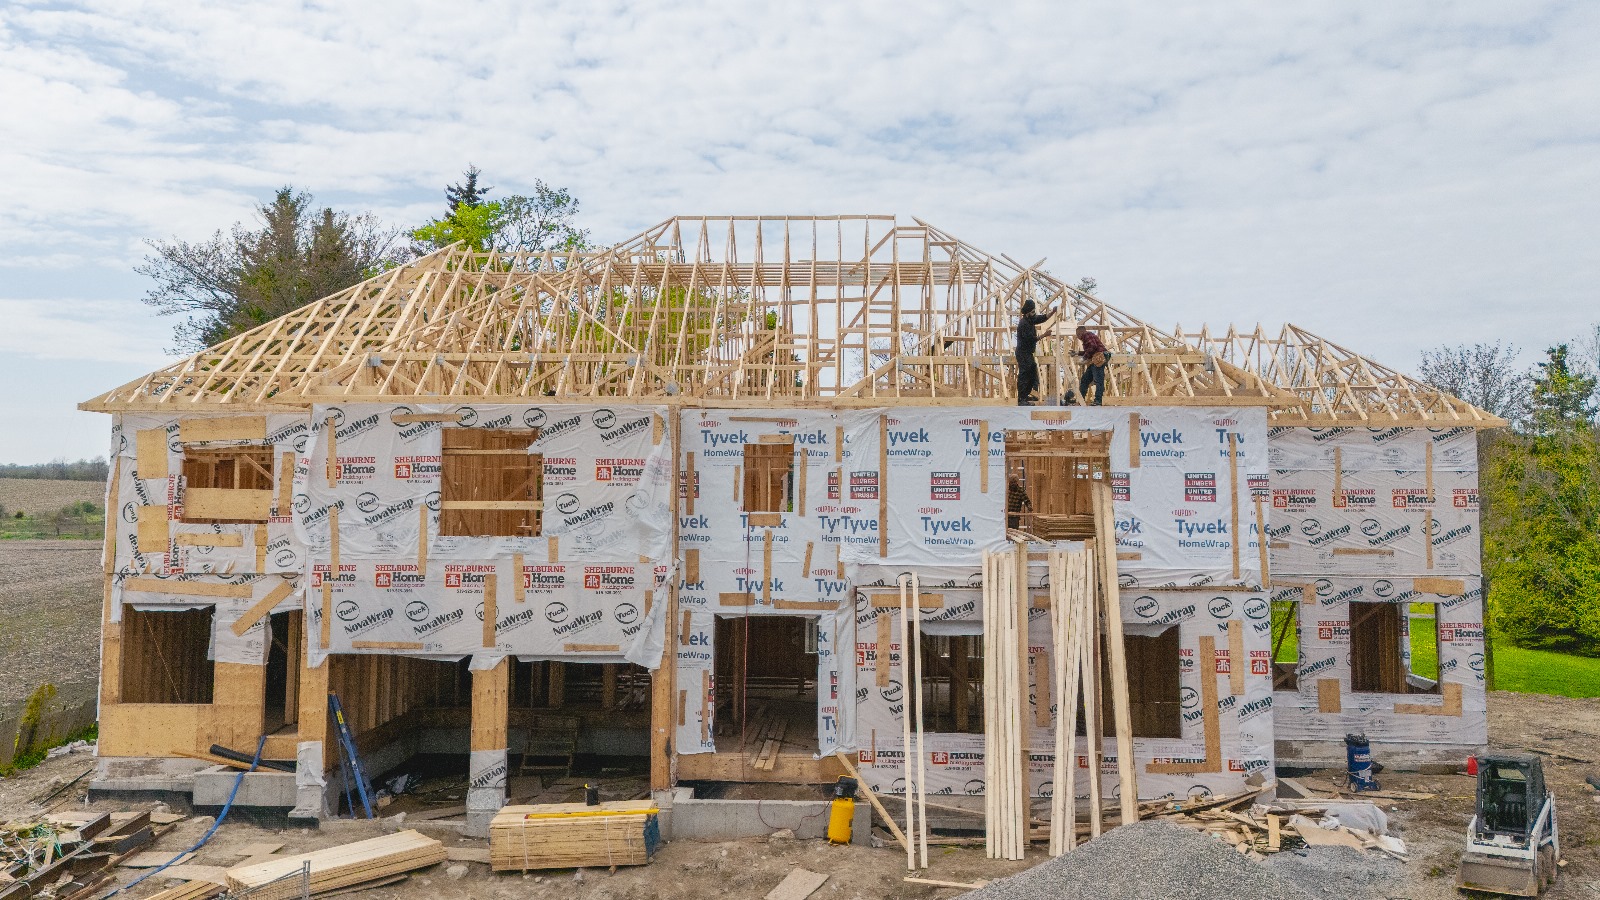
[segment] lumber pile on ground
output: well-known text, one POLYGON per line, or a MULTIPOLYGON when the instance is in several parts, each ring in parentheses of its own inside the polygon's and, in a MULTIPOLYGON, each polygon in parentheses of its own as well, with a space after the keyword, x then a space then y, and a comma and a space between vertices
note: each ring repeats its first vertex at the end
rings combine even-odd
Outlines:
MULTIPOLYGON (((446 853, 443 844, 414 830, 406 830, 394 834, 268 861, 234 867, 226 872, 229 889, 236 891, 260 887, 277 879, 299 872, 306 861, 310 863, 311 890, 313 894, 380 880, 445 861, 446 853)), ((299 894, 299 881, 291 880, 251 894, 252 900, 286 900, 299 894)))
POLYGON ((660 841, 658 810, 650 800, 605 802, 593 807, 581 803, 505 806, 489 824, 490 864, 493 871, 510 871, 639 865, 648 863, 660 841))
POLYGON ((1372 850, 1399 859, 1405 859, 1405 844, 1398 839, 1351 826, 1338 820, 1340 801, 1300 800, 1256 801, 1263 791, 1259 789, 1235 795, 1172 803, 1153 815, 1209 834, 1232 846, 1242 854, 1256 858, 1285 849, 1303 846, 1344 846, 1359 850, 1372 850))

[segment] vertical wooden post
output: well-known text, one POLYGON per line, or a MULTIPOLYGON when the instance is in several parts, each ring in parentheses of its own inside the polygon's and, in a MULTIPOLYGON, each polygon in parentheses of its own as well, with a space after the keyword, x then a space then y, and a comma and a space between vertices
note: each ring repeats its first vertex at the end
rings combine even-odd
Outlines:
MULTIPOLYGON (((1102 569, 1105 633, 1105 639, 1111 676, 1113 708, 1118 748, 1118 769, 1120 788, 1121 821, 1125 824, 1138 820, 1138 801, 1136 768, 1133 759, 1133 734, 1117 563, 1113 498, 1109 484, 1102 481, 1094 483, 1098 501, 1100 544, 1105 561, 1102 569)), ((1235 529, 1235 566, 1238 560, 1237 507, 1236 501, 1234 505, 1235 529)), ((1230 434, 1230 452, 1234 435, 1230 434)))

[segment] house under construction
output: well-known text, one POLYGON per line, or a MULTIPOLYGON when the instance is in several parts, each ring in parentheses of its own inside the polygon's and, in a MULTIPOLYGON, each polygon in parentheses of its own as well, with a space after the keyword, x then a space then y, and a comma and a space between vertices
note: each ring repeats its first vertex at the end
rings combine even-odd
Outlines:
POLYGON ((925 734, 916 782, 928 793, 985 794, 999 727, 1015 729, 1025 795, 1050 796, 1064 769, 1082 770, 1071 793, 1147 798, 1237 789, 1257 770, 1342 759, 1344 734, 1363 730, 1385 761, 1455 759, 1486 742, 1475 432, 1503 421, 1301 329, 1162 331, 1005 255, 988 254, 929 224, 886 216, 676 217, 601 252, 510 255, 446 247, 83 403, 113 416, 104 589, 98 788, 202 791, 213 743, 295 763, 275 797, 311 816, 336 806, 338 752, 327 696, 337 694, 368 772, 377 775, 422 752, 464 759, 469 820, 481 825, 504 803, 507 773, 557 771, 582 754, 640 767, 660 793, 683 781, 828 783, 848 758, 877 793, 906 791, 908 714, 925 734), (1066 729, 1052 617, 1050 550, 1099 547, 1101 615, 1091 616, 1080 725, 1066 729), (1067 338, 1044 338, 1038 352, 1044 404, 1017 406, 1013 333, 1027 299, 1098 332, 1112 353, 1103 406, 1066 405, 1081 367, 1067 338), (998 686, 985 623, 997 596, 992 559, 1012 559, 1018 677, 998 686), (900 607, 911 575, 917 639, 908 642, 900 607))

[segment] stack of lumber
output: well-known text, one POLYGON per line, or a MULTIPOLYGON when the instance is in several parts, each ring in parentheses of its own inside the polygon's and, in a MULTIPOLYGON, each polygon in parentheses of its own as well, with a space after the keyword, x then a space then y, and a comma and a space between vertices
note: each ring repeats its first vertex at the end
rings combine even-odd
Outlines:
POLYGON ((656 806, 649 800, 604 802, 594 807, 579 803, 509 806, 502 808, 489 825, 490 864, 493 871, 511 871, 640 865, 648 863, 660 840, 656 806))
MULTIPOLYGON (((236 891, 260 887, 279 878, 299 872, 305 862, 310 861, 311 892, 315 894, 378 880, 446 861, 444 844, 413 829, 393 834, 297 855, 234 867, 226 872, 229 888, 236 891)), ((299 880, 290 880, 250 894, 253 900, 285 900, 299 895, 299 880)))

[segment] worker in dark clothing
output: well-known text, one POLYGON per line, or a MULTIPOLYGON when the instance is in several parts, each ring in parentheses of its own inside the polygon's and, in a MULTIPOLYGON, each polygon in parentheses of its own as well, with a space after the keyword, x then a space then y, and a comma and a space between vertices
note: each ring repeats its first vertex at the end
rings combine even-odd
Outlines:
POLYGON ((1018 406, 1031 405, 1033 393, 1040 387, 1039 372, 1034 356, 1040 329, 1050 323, 1055 317, 1054 313, 1046 314, 1035 314, 1036 305, 1030 298, 1023 303, 1018 321, 1015 344, 1015 354, 1018 367, 1017 386, 1018 406))
POLYGON ((1022 514, 1033 512, 1030 498, 1020 477, 1014 474, 1008 477, 1007 498, 1007 528, 1016 529, 1022 527, 1022 514))
POLYGON ((1084 400, 1092 405, 1102 405, 1106 370, 1110 354, 1097 334, 1085 326, 1081 325, 1076 328, 1076 336, 1080 345, 1079 355, 1084 364, 1080 379, 1078 393, 1084 400), (1095 389, 1093 400, 1089 401, 1088 389, 1092 383, 1095 389))

